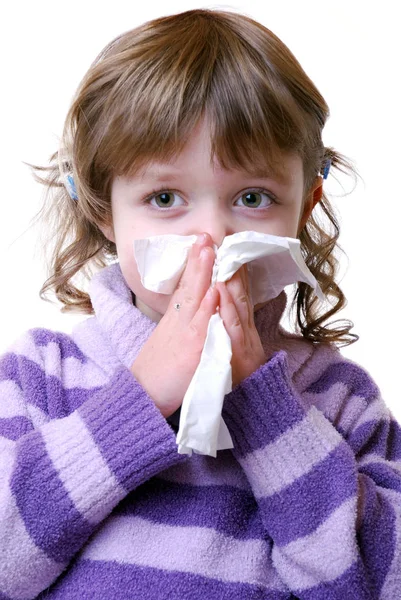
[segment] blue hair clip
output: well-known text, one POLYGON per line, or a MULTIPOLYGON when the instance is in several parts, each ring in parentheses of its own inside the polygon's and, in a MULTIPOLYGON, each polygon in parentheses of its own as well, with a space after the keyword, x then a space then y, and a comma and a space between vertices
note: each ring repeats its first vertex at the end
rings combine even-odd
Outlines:
POLYGON ((76 201, 78 200, 78 197, 74 180, 72 175, 70 174, 66 174, 65 177, 65 186, 71 198, 72 199, 76 201))
POLYGON ((329 173, 331 165, 331 158, 327 159, 324 167, 323 176, 324 180, 328 178, 329 173))
POLYGON ((60 181, 64 186, 72 200, 76 201, 78 200, 78 196, 76 187, 72 173, 71 161, 69 159, 68 154, 64 148, 60 147, 57 155, 58 161, 59 171, 60 177, 60 181))

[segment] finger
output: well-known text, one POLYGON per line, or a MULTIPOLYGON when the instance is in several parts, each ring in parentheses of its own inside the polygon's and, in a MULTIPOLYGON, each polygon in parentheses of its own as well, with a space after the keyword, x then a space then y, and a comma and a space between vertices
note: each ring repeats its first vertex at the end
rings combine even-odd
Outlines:
POLYGON ((227 284, 223 283, 218 283, 216 286, 219 292, 220 298, 220 305, 219 312, 227 332, 232 342, 233 346, 237 344, 243 345, 244 341, 244 332, 241 320, 237 310, 237 307, 228 289, 227 284))
POLYGON ((248 326, 251 327, 254 323, 254 307, 253 303, 251 299, 250 289, 249 272, 248 267, 245 263, 239 270, 243 284, 248 303, 248 315, 249 317, 248 322, 248 326))
POLYGON ((245 329, 251 326, 252 320, 252 316, 251 314, 252 310, 250 301, 246 291, 246 288, 243 282, 243 271, 241 267, 226 284, 229 292, 235 304, 237 312, 241 321, 242 326, 245 329))
POLYGON ((212 242, 210 236, 198 242, 191 247, 186 267, 179 283, 172 297, 169 308, 179 305, 179 310, 181 314, 181 320, 190 321, 196 313, 205 294, 210 286, 215 256, 214 250, 211 246, 212 242))
POLYGON ((208 325, 211 317, 215 313, 220 300, 219 291, 214 287, 209 287, 200 305, 198 310, 189 324, 189 328, 193 336, 197 337, 202 344, 203 345, 207 332, 208 325))
POLYGON ((247 295, 250 298, 249 274, 248 268, 246 264, 244 264, 239 270, 239 271, 244 288, 247 295))

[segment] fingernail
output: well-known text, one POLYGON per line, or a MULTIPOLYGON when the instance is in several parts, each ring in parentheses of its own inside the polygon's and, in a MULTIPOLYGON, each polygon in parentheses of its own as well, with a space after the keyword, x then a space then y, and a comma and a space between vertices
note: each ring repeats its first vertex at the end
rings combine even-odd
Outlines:
POLYGON ((207 239, 207 234, 203 233, 204 234, 199 234, 197 237, 197 242, 198 244, 202 244, 206 243, 207 239))

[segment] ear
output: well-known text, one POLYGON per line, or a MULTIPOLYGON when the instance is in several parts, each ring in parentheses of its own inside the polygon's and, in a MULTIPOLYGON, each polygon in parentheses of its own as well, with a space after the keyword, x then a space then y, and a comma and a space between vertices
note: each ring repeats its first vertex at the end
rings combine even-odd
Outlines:
POLYGON ((114 229, 112 225, 113 224, 110 224, 106 226, 98 226, 100 230, 107 239, 112 242, 115 243, 115 238, 114 229))
POLYGON ((308 220, 313 210, 317 203, 321 200, 323 192, 323 177, 317 176, 305 199, 303 211, 300 217, 300 220, 298 228, 298 237, 308 220))

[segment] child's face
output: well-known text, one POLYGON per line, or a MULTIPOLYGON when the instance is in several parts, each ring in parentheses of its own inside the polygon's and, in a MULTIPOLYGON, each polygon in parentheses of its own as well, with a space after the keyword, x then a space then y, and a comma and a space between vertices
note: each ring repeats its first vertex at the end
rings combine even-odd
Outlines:
POLYGON ((288 180, 282 181, 272 178, 256 178, 244 172, 223 170, 217 165, 210 165, 210 144, 207 127, 201 123, 194 131, 184 150, 174 162, 167 164, 153 163, 135 177, 117 177, 113 182, 111 191, 113 227, 101 228, 107 238, 116 243, 119 260, 124 278, 135 295, 137 307, 155 321, 159 320, 166 310, 170 300, 169 296, 148 291, 141 285, 133 253, 133 240, 154 235, 169 234, 187 235, 208 233, 218 247, 226 236, 247 229, 279 236, 297 237, 313 207, 313 197, 321 191, 321 178, 317 178, 313 191, 309 194, 303 210, 303 171, 301 158, 297 156, 289 156, 284 159, 288 180), (152 196, 152 190, 160 190, 148 200, 143 199, 152 196), (269 197, 276 197, 276 202, 269 197))

